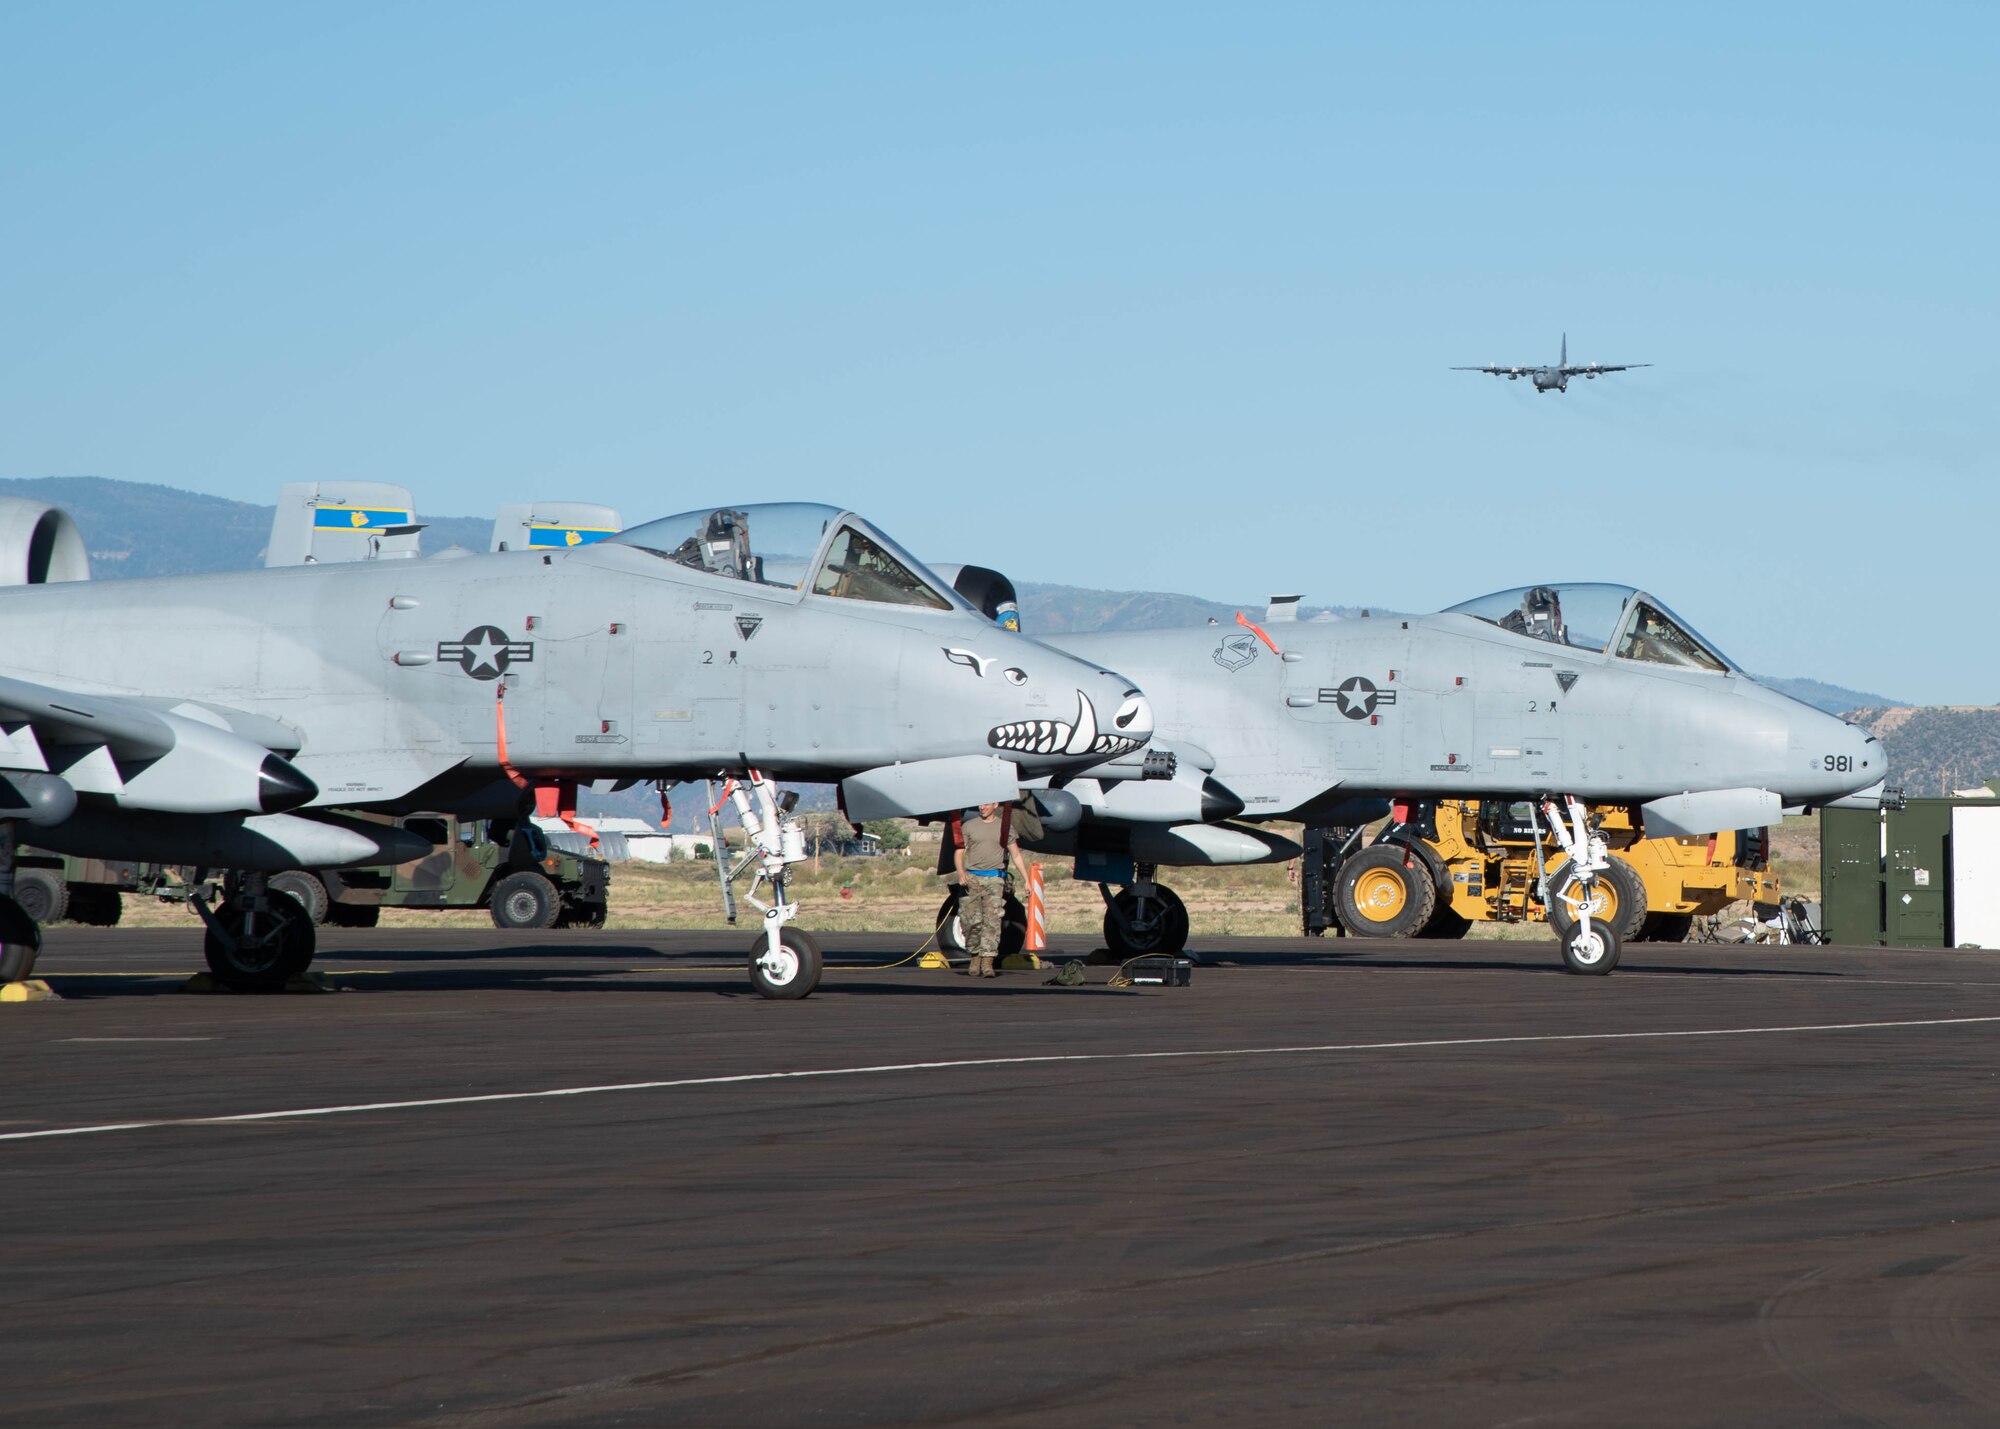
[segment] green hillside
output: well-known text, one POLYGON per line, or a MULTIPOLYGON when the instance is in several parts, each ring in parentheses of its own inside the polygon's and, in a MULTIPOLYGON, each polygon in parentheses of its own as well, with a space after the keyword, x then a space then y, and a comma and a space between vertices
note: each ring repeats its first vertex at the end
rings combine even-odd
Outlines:
POLYGON ((1953 789, 1973 787, 2000 776, 2000 707, 1952 706, 1868 708, 1854 710, 1850 717, 1882 740, 1889 754, 1889 783, 1912 796, 1935 796, 1953 789))

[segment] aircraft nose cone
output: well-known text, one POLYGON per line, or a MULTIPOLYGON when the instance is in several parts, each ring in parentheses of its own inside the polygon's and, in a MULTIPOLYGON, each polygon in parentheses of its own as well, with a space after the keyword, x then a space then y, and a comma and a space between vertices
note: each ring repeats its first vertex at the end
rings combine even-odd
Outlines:
POLYGON ((258 793, 259 808, 264 813, 281 813, 303 806, 319 795, 318 786, 300 770, 276 754, 270 754, 262 763, 259 770, 258 793))

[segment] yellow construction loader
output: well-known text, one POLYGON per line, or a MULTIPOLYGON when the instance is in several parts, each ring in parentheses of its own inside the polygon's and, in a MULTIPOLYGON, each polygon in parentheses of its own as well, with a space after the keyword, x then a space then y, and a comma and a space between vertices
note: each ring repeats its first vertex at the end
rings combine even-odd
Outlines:
MULTIPOLYGON (((1560 933, 1573 918, 1561 895, 1569 881, 1564 857, 1537 828, 1531 803, 1442 799, 1398 804, 1387 828, 1366 848, 1354 837, 1324 880, 1303 879, 1301 889, 1319 886, 1325 905, 1318 920, 1324 928, 1329 914, 1350 933, 1361 936, 1454 938, 1464 936, 1476 922, 1548 922, 1560 933)), ((1633 810, 1621 805, 1597 805, 1590 810, 1591 822, 1605 837, 1611 866, 1597 881, 1591 916, 1608 920, 1624 941, 1682 941, 1697 916, 1711 916, 1737 900, 1776 905, 1780 884, 1769 868, 1768 829, 1743 829, 1702 838, 1645 838, 1633 810)), ((1305 909, 1305 930, 1315 932, 1315 909, 1305 909)))

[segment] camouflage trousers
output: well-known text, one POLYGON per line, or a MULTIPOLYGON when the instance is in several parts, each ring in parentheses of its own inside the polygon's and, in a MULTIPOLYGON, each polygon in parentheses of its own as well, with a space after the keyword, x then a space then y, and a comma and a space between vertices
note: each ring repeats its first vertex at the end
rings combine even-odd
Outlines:
POLYGON ((999 957, 1004 915, 1004 878, 969 876, 959 907, 967 953, 973 957, 999 957))

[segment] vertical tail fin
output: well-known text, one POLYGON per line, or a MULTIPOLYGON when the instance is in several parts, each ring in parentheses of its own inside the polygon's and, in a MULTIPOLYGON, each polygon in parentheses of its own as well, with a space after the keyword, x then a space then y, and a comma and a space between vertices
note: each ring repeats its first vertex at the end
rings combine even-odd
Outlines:
POLYGON ((1566 331, 1562 336, 1561 348, 1559 358, 1559 366, 1567 366, 1566 347, 1566 331))

